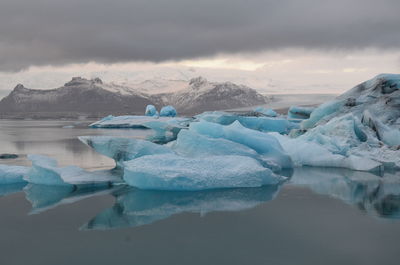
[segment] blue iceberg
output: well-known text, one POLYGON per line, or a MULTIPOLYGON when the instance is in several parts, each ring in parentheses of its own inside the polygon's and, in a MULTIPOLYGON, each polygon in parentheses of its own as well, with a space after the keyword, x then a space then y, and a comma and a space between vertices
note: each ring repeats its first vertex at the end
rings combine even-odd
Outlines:
POLYGON ((278 140, 274 136, 254 130, 249 129, 244 127, 237 121, 230 125, 226 126, 210 122, 202 121, 190 123, 189 129, 199 134, 218 139, 225 139, 248 147, 254 150, 259 154, 273 163, 278 167, 283 168, 292 168, 293 166, 291 159, 282 148, 278 140))
POLYGON ((228 125, 232 124, 237 121, 245 127, 247 128, 264 132, 277 132, 283 134, 288 134, 291 130, 299 127, 298 124, 291 122, 286 119, 282 118, 275 118, 263 117, 249 116, 237 114, 218 111, 213 112, 205 112, 195 117, 200 120, 211 122, 223 125, 228 125))
POLYGON ((145 116, 158 116, 158 111, 157 111, 155 106, 153 105, 147 105, 145 111, 145 116))
POLYGON ((305 107, 295 106, 291 106, 288 111, 288 118, 295 119, 309 119, 311 114, 315 109, 314 107, 305 107))
POLYGON ((169 106, 165 106, 161 108, 160 112, 160 116, 165 117, 173 117, 177 116, 177 112, 175 108, 173 106, 167 105, 169 106))
POLYGON ((258 187, 269 184, 277 184, 286 178, 275 174, 269 169, 264 167, 256 160, 249 157, 229 155, 221 156, 212 156, 196 158, 189 158, 171 154, 165 154, 163 155, 153 155, 141 157, 124 163, 124 180, 130 185, 141 189, 154 190, 198 190, 224 188, 253 187, 258 187))
POLYGON ((264 115, 270 117, 277 117, 278 115, 278 113, 274 111, 275 110, 268 108, 258 107, 254 109, 254 112, 263 114, 264 115))

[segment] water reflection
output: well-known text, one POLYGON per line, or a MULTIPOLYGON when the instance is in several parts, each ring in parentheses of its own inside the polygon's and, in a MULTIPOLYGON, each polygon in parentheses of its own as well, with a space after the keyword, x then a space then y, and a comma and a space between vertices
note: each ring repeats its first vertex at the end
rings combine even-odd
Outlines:
POLYGON ((3 196, 11 195, 11 194, 22 191, 22 189, 28 184, 24 182, 21 183, 5 184, 0 185, 0 197, 3 196))
POLYGON ((173 215, 186 212, 195 213, 202 215, 216 211, 239 211, 252 208, 260 204, 274 199, 280 188, 280 185, 272 185, 259 188, 229 189, 190 192, 154 191, 145 191, 127 187, 112 193, 116 200, 115 205, 99 214, 82 227, 83 230, 103 230, 119 228, 134 227, 153 223, 160 220, 165 219, 173 215))
POLYGON ((55 208, 61 205, 73 203, 78 201, 84 199, 95 196, 109 194, 113 189, 108 186, 87 186, 83 185, 79 186, 73 185, 56 186, 46 185, 29 184, 23 189, 26 195, 26 199, 31 203, 32 207, 31 214, 37 214, 53 208, 55 208))
POLYGON ((386 173, 381 177, 371 173, 347 170, 343 169, 317 168, 306 167, 296 169, 292 178, 289 184, 304 186, 308 187, 318 194, 327 195, 334 198, 339 199, 349 204, 357 206, 360 209, 371 215, 384 218, 396 219, 400 219, 400 173, 386 173))

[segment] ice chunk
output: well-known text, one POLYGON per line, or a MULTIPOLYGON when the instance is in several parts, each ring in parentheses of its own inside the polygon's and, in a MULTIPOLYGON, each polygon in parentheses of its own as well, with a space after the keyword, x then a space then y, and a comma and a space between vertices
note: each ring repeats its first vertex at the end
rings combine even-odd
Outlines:
POLYGON ((158 116, 158 111, 157 111, 155 106, 153 105, 147 105, 146 108, 145 112, 145 116, 158 116))
POLYGON ((201 114, 196 116, 197 119, 220 124, 223 125, 229 125, 237 121, 245 127, 247 128, 264 132, 276 132, 284 134, 289 133, 293 128, 298 128, 298 124, 293 123, 287 120, 288 119, 278 118, 259 117, 251 116, 244 116, 237 114, 236 114, 217 111, 213 112, 205 112, 201 114))
POLYGON ((375 171, 381 169, 382 164, 367 157, 352 155, 344 156, 346 155, 336 154, 331 151, 325 146, 315 142, 309 141, 301 137, 292 139, 286 136, 275 133, 270 134, 278 139, 284 150, 289 154, 296 166, 304 166, 327 167, 338 167, 364 171, 375 171))
POLYGON ((269 184, 277 184, 285 178, 274 174, 270 169, 265 168, 258 162, 250 157, 238 156, 213 156, 197 158, 188 158, 170 154, 141 157, 124 163, 124 180, 130 185, 141 189, 162 190, 198 190, 224 188, 251 187, 257 187, 269 184))
POLYGON ((372 128, 371 129, 375 131, 376 133, 377 138, 382 141, 389 146, 400 146, 400 130, 396 128, 392 128, 384 124, 373 116, 370 112, 369 110, 365 110, 363 114, 362 121, 365 124, 372 128))
POLYGON ((32 166, 25 176, 24 179, 30 183, 48 185, 92 185, 101 186, 99 185, 107 186, 114 182, 119 182, 120 178, 117 171, 96 171, 92 172, 86 171, 76 166, 58 167, 56 160, 42 155, 28 155, 28 157, 32 162, 32 166))
POLYGON ((285 152, 276 138, 268 134, 253 130, 244 127, 237 121, 228 126, 224 126, 211 122, 201 121, 199 122, 194 122, 190 124, 189 129, 190 130, 209 137, 226 139, 246 146, 254 150, 259 154, 281 168, 292 168, 292 162, 290 157, 285 152))
POLYGON ((124 161, 128 161, 142 156, 158 154, 168 154, 173 152, 170 148, 147 141, 138 139, 130 138, 120 138, 108 136, 80 136, 79 140, 91 147, 97 152, 111 158, 115 160, 116 164, 120 167, 124 161))
POLYGON ((182 130, 178 135, 176 142, 172 146, 173 150, 179 154, 183 156, 194 157, 203 157, 213 155, 236 155, 247 156, 255 159, 259 161, 262 165, 270 168, 275 171, 280 170, 280 167, 274 169, 274 163, 269 160, 268 156, 264 156, 259 154, 253 149, 241 144, 224 139, 219 138, 219 139, 208 137, 197 133, 191 130, 182 130))
POLYGON ((311 113, 316 109, 313 107, 307 107, 291 106, 288 111, 288 117, 294 119, 306 119, 310 118, 311 113))
POLYGON ((1 165, 0 166, 0 184, 7 184, 25 182, 24 177, 30 169, 27 167, 21 166, 1 165))
POLYGON ((170 216, 186 212, 202 214, 202 216, 208 213, 218 211, 239 211, 252 208, 260 204, 274 199, 280 188, 280 185, 269 185, 258 188, 227 189, 198 191, 193 192, 187 191, 148 191, 131 188, 118 191, 112 194, 116 197, 116 202, 114 206, 102 212, 82 227, 83 230, 100 230, 113 229, 127 227, 135 227, 143 225, 150 224, 163 219, 169 218, 170 216))
POLYGON ((260 113, 266 116, 272 117, 276 117, 278 116, 277 112, 276 112, 272 109, 268 108, 258 107, 254 109, 254 112, 260 113))
POLYGON ((167 117, 173 117, 177 116, 177 112, 175 108, 173 106, 167 105, 169 106, 164 106, 160 111, 160 116, 167 117))
POLYGON ((301 123, 301 127, 304 129, 312 128, 313 127, 321 120, 336 112, 342 107, 344 106, 345 102, 340 100, 335 100, 322 104, 314 110, 311 114, 309 119, 305 120, 301 123))

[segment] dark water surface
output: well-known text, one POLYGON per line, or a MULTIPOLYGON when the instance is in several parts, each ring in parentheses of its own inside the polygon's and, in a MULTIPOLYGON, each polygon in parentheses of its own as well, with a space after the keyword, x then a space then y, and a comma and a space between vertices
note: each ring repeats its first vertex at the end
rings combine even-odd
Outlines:
MULTIPOLYGON (((295 170, 291 179, 286 184, 248 189, 233 189, 193 192, 167 192, 143 191, 125 186, 118 186, 111 189, 75 189, 68 187, 53 187, 37 185, 0 185, 0 265, 17 264, 43 265, 68 264, 276 264, 352 264, 400 264, 400 176, 396 173, 389 173, 381 177, 368 173, 316 168, 302 168, 295 170)), ((109 135, 144 138, 152 133, 144 130, 103 130, 86 128, 86 123, 76 124, 72 121, 0 121, 0 153, 15 153, 21 155, 19 159, 0 160, 2 164, 29 165, 25 155, 33 153, 48 155, 57 159, 61 165, 75 165, 91 170, 113 167, 113 161, 97 154, 75 138, 81 135, 109 135), (73 124, 75 128, 61 128, 73 124)))

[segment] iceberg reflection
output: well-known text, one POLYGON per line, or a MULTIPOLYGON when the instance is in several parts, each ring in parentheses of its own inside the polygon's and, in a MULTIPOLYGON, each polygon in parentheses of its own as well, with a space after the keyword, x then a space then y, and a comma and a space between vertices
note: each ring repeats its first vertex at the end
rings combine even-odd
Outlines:
POLYGON ((78 185, 65 185, 61 186, 32 184, 28 184, 24 189, 26 195, 26 199, 31 203, 32 207, 30 214, 35 214, 43 212, 61 205, 73 203, 90 197, 100 195, 104 195, 110 193, 113 189, 109 186, 78 185))
POLYGON ((289 183, 296 185, 304 186, 308 187, 316 193, 330 196, 356 206, 360 209, 371 215, 383 218, 400 219, 400 173, 385 173, 382 177, 366 172, 355 171, 344 169, 322 168, 304 167, 302 168, 296 168, 293 175, 289 183))
POLYGON ((195 213, 202 215, 216 211, 239 211, 252 208, 267 201, 274 199, 279 190, 281 185, 271 185, 258 188, 227 189, 199 191, 176 191, 151 191, 141 190, 129 187, 119 190, 113 193, 116 199, 114 206, 100 213, 81 228, 83 230, 103 230, 119 228, 134 227, 145 225, 167 218, 173 215, 186 212, 195 213))

